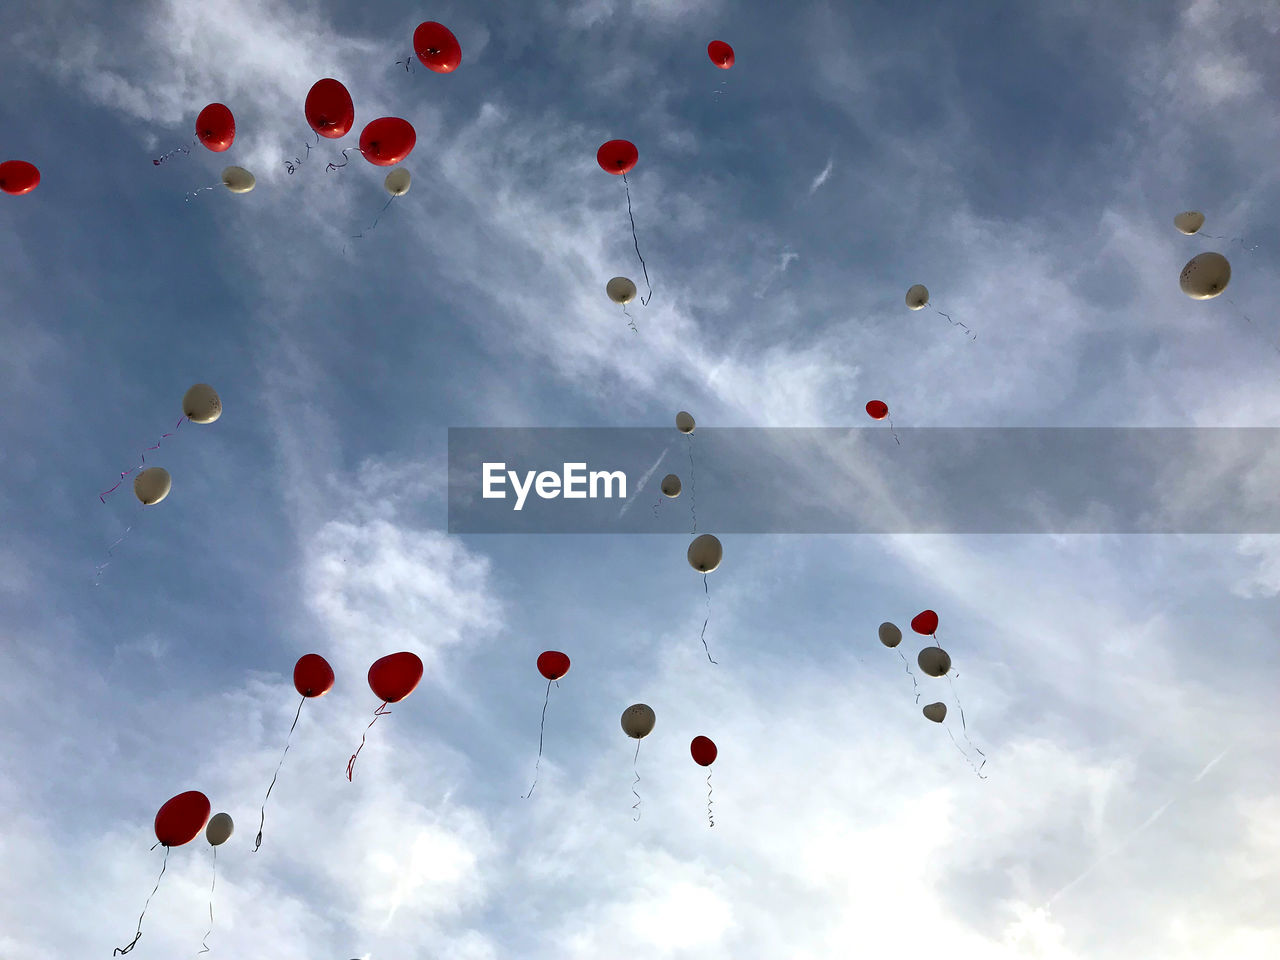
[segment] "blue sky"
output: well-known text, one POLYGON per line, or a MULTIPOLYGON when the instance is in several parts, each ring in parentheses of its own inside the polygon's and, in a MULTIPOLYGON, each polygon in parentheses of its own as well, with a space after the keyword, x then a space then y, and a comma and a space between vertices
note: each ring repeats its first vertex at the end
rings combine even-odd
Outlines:
MULTIPOLYGON (((706 426, 862 426, 867 399, 886 399, 899 426, 1274 426, 1280 407, 1276 339, 1280 12, 1262 0, 1148 4, 779 4, 649 1, 344 5, 253 0, 106 5, 52 0, 11 15, 0 61, 0 154, 37 163, 44 179, 33 195, 0 198, 0 548, 1 952, 7 959, 102 955, 127 941, 160 864, 150 823, 165 798, 199 788, 238 825, 220 856, 213 955, 269 951, 275 957, 831 957, 859 950, 889 957, 1275 957, 1280 776, 1272 736, 1280 544, 1258 536, 725 536, 725 562, 711 577, 710 666, 697 640, 705 602, 682 536, 448 536, 444 531, 447 426, 665 426, 684 408, 706 426), (283 166, 308 140, 301 101, 320 76, 339 77, 353 93, 358 121, 398 114, 416 125, 412 189, 358 242, 383 203, 382 170, 360 161, 327 175, 328 143, 290 177, 283 166), (881 620, 905 624, 923 607, 938 610, 972 737, 991 759, 980 782, 939 728, 922 719, 899 659, 875 640, 881 620), (188 424, 151 459, 173 472, 173 493, 135 526, 95 588, 105 549, 140 512, 126 490, 103 506, 96 495, 177 419, 182 392, 199 380, 218 388, 226 411, 215 425, 188 424), (635 141, 634 216, 656 295, 631 332, 603 291, 611 275, 639 276, 620 183, 596 167, 595 148, 615 136, 635 141), (421 687, 372 730, 352 784, 342 774, 375 703, 364 677, 373 659, 408 648, 428 664, 421 687), (304 709, 255 855, 254 819, 296 704, 289 671, 302 653, 322 652, 338 672, 334 691, 304 709), (238 137, 229 153, 148 162, 187 140, 198 109, 216 99, 236 112, 238 137), (454 75, 395 67, 422 19, 448 24, 464 50, 454 75), (1176 287, 1185 260, 1209 248, 1233 258, 1232 301, 1191 302, 1176 287), (533 665, 542 649, 564 649, 574 667, 552 696, 540 783, 528 801, 544 686, 533 665), (639 751, 643 818, 632 822, 631 751, 617 717, 637 700, 654 706, 658 725, 639 751), (716 740, 716 828, 706 828, 704 776, 687 755, 696 734, 716 740), (907 312, 904 291, 916 281, 980 335, 971 345, 933 311, 907 312), (1257 250, 1174 232, 1173 214, 1203 209, 1207 233, 1246 236, 1257 250), (254 193, 201 192, 228 162, 257 174, 254 193), (704 53, 714 37, 733 43, 738 63, 722 74, 704 53)), ((210 854, 203 840, 173 851, 134 957, 196 952, 206 925, 210 854)), ((1188 461, 1188 488, 1212 495, 1215 463, 1188 461)))

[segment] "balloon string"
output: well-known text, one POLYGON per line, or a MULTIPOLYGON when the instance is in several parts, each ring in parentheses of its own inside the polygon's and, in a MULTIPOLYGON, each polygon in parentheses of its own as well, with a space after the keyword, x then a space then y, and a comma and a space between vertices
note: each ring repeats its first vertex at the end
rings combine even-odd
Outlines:
POLYGON ((191 198, 198 196, 198 194, 202 192, 214 190, 217 185, 211 185, 196 190, 192 192, 188 192, 185 198, 185 202, 189 203, 191 198))
POLYGON ((635 774, 635 779, 633 783, 633 794, 638 798, 632 808, 637 813, 633 821, 638 822, 641 816, 640 805, 641 807, 641 799, 635 787, 641 780, 638 770, 638 753, 641 741, 637 737, 637 745, 635 755, 633 759, 633 767, 635 774))
POLYGON ((144 908, 139 918, 136 934, 132 941, 124 947, 114 949, 113 956, 129 954, 141 937, 141 927, 145 913, 150 901, 158 889, 159 884, 167 866, 167 859, 170 847, 166 845, 162 867, 155 886, 144 904, 144 908))
MULTIPOLYGON (((1280 346, 1266 339, 1266 335, 1262 331, 1247 314, 1241 310, 1241 315, 1255 330, 1262 339, 1278 353, 1280 353, 1280 346)), ((1229 297, 1223 297, 1238 310, 1240 310, 1239 306, 1229 297)))
POLYGON ((688 435, 688 450, 690 465, 690 498, 692 522, 692 532, 696 533, 697 528, 696 513, 696 478, 692 446, 693 442, 692 433, 688 435))
POLYGON ((113 559, 113 550, 117 546, 124 540, 140 518, 140 511, 144 509, 144 505, 140 501, 137 505, 138 514, 135 514, 135 520, 131 522, 124 532, 107 549, 108 559, 97 566, 95 574, 95 586, 100 585, 100 578, 113 559))
POLYGON ((709 770, 707 778, 708 792, 708 807, 707 807, 709 823, 709 827, 714 827, 714 822, 712 812, 712 794, 711 775, 712 771, 709 770))
POLYGON ((652 508, 655 519, 659 518, 659 507, 663 497, 660 495, 655 501, 652 508))
MULTIPOLYGON (((369 228, 366 228, 367 231, 372 231, 377 225, 382 215, 396 198, 394 195, 390 197, 369 228)), ((362 231, 361 233, 353 236, 352 239, 361 239, 366 231, 362 231)))
POLYGON ((413 57, 409 56, 404 60, 397 60, 396 63, 397 66, 404 64, 406 72, 413 73, 413 57))
POLYGON ((977 766, 975 770, 981 780, 988 778, 980 772, 982 768, 986 764, 986 755, 972 742, 967 733, 967 725, 963 708, 955 689, 953 681, 950 674, 948 674, 948 680, 959 711, 962 723, 962 735, 970 747, 978 754, 983 757, 982 763, 977 766))
POLYGON ((634 320, 627 310, 625 304, 622 305, 622 310, 627 319, 628 324, 633 332, 638 334, 638 329, 635 324, 634 320))
POLYGON ((963 322, 955 321, 947 314, 935 307, 935 311, 945 318, 954 325, 964 330, 970 341, 976 340, 976 334, 972 333, 967 326, 963 322))
POLYGON ((900 446, 900 440, 893 425, 893 422, 890 416, 889 421, 892 433, 896 443, 900 446))
POLYGON ((1225 239, 1231 242, 1239 242, 1246 251, 1254 251, 1258 249, 1259 244, 1248 245, 1243 237, 1228 237, 1224 235, 1216 235, 1200 234, 1202 237, 1214 239, 1225 239))
POLYGON ((522 796, 522 799, 527 799, 533 792, 537 782, 543 748, 545 724, 545 720, 552 680, 548 680, 546 695, 542 712, 537 763, 535 767, 535 778, 528 794, 522 796))
POLYGON ((365 743, 365 737, 368 731, 380 716, 389 715, 390 711, 386 710, 388 702, 384 701, 374 713, 374 718, 366 728, 365 734, 362 734, 362 738, 361 743, 356 752, 349 760, 347 771, 347 775, 349 782, 352 780, 353 768, 359 753, 362 750, 365 743))
POLYGON ((331 162, 327 164, 326 171, 329 172, 344 167, 350 162, 350 158, 346 157, 349 150, 355 150, 363 154, 362 148, 358 146, 343 148, 341 154, 343 158, 343 162, 339 164, 331 162))
MULTIPOLYGON (((288 160, 284 161, 289 175, 292 175, 296 170, 298 166, 302 165, 309 156, 311 146, 310 142, 305 144, 306 151, 303 158, 296 157, 291 161, 288 160)), ((316 136, 318 145, 319 139, 319 135, 317 131, 316 136)))
POLYGON ((211 935, 214 925, 213 902, 213 897, 216 886, 216 868, 217 846, 213 846, 213 878, 211 886, 209 905, 210 926, 202 939, 202 948, 197 955, 211 951, 207 944, 207 938, 211 935))
POLYGON ((288 733, 285 747, 265 796, 260 811, 260 827, 255 839, 254 853, 260 848, 262 841, 262 830, 265 819, 265 806, 273 788, 290 746, 291 737, 300 715, 301 709, 307 697, 302 696, 293 722, 288 733))
POLYGON ((156 444, 145 449, 140 456, 140 461, 139 465, 120 473, 120 480, 111 488, 99 494, 100 502, 106 503, 105 498, 119 488, 127 476, 135 471, 145 467, 145 453, 159 448, 163 440, 174 436, 188 417, 184 415, 177 423, 171 432, 164 433, 156 444))
POLYGON ((707 582, 707 574, 704 572, 704 590, 706 597, 707 616, 702 627, 701 639, 709 661, 713 664, 719 664, 711 656, 705 638, 705 634, 710 612, 709 590, 707 582))
POLYGON ((641 298, 642 305, 646 305, 651 300, 653 292, 647 273, 647 267, 639 248, 631 205, 631 200, 629 190, 629 183, 624 172, 622 176, 626 192, 629 217, 633 234, 633 240, 638 257, 641 263, 649 293, 648 298, 641 298))
POLYGON ((907 674, 911 677, 913 684, 913 689, 915 692, 915 703, 919 704, 920 694, 917 681, 914 675, 910 669, 909 664, 899 648, 897 652, 904 663, 907 674))
MULTIPOLYGON (((188 146, 184 145, 174 149, 156 159, 153 159, 153 165, 159 166, 176 154, 181 153, 188 156, 191 152, 188 146)), ((196 140, 192 140, 191 145, 195 144, 196 140)))

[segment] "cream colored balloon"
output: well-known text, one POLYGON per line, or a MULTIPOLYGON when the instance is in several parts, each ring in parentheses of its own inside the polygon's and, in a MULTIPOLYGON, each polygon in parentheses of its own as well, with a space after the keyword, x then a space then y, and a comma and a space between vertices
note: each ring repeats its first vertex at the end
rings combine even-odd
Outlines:
POLYGON ((389 194, 394 197, 404 196, 409 190, 411 183, 411 175, 409 169, 398 167, 389 172, 384 181, 384 187, 389 194))
POLYGON ((168 495, 171 489, 171 477, 167 470, 161 467, 151 467, 140 472, 134 482, 134 492, 138 499, 145 505, 152 505, 160 502, 168 495))
POLYGON ((901 642, 903 636, 901 630, 894 624, 890 622, 883 622, 878 629, 878 635, 881 642, 887 647, 894 648, 901 642))
POLYGON ((203 424, 211 423, 219 419, 222 412, 222 406, 220 398, 214 388, 208 384, 198 383, 189 388, 182 400, 183 414, 194 423, 203 424))
POLYGON ((721 543, 715 536, 708 534, 703 534, 694 539, 690 545, 687 552, 688 560, 692 567, 699 572, 706 573, 714 571, 719 565, 723 556, 723 549, 721 543))
POLYGON ((920 651, 917 658, 920 669, 927 675, 931 677, 941 677, 946 675, 951 667, 951 659, 947 653, 939 647, 931 646, 920 651))
POLYGON ((679 411, 676 417, 676 424, 677 428, 681 433, 690 434, 694 431, 696 424, 692 415, 684 411, 679 411))
POLYGON ((636 739, 642 739, 653 730, 656 720, 653 709, 645 704, 634 704, 626 709, 621 716, 621 726, 627 736, 636 739))
POLYGON ((660 487, 662 494, 670 498, 677 498, 680 494, 682 490, 682 485, 678 476, 674 474, 668 474, 662 481, 660 487))
POLYGON ((613 302, 624 305, 634 300, 637 295, 637 288, 634 282, 628 278, 619 276, 609 280, 606 286, 606 293, 613 302))
POLYGON ((1214 252, 1206 252, 1193 257, 1183 268, 1180 278, 1180 287, 1185 294, 1193 299, 1204 300, 1216 297, 1226 289, 1231 276, 1231 268, 1229 262, 1222 254, 1214 252))
POLYGON ((211 817, 206 828, 206 839, 213 846, 218 846, 226 842, 232 835, 234 828, 234 824, 230 815, 223 811, 211 817))
POLYGON ((221 180, 224 186, 231 192, 237 194, 243 194, 252 191, 256 184, 256 178, 252 173, 241 167, 232 165, 223 169, 221 176, 221 180))
POLYGON ((922 709, 923 715, 928 719, 936 723, 942 723, 945 718, 947 710, 946 705, 941 702, 937 702, 926 705, 922 709))
POLYGON ((929 293, 926 286, 920 284, 915 284, 908 289, 905 299, 906 305, 913 310, 918 310, 927 305, 929 298, 929 293))
POLYGON ((1203 213, 1196 211, 1185 211, 1174 216, 1174 225, 1180 232, 1186 235, 1193 235, 1203 226, 1205 219, 1203 213))

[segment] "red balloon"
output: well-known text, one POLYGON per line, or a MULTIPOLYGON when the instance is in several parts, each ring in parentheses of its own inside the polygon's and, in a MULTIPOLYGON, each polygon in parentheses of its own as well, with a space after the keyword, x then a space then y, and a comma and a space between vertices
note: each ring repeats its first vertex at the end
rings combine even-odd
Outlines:
POLYGON ((7 194, 16 195, 21 195, 32 192, 40 182, 40 174, 38 169, 32 164, 25 161, 14 160, 0 163, 0 190, 7 194))
POLYGON ((158 841, 167 847, 183 845, 191 841, 205 828, 211 812, 210 801, 201 791, 188 791, 171 798, 159 810, 155 818, 154 828, 158 841))
POLYGON ((632 170, 638 161, 638 150, 634 144, 626 140, 612 140, 602 144, 597 153, 597 160, 599 164, 606 172, 616 175, 622 175, 632 170))
POLYGON ((438 73, 450 73, 459 66, 461 58, 460 44, 450 30, 438 22, 428 21, 420 24, 415 30, 413 38, 414 51, 420 61, 429 69, 438 73))
POLYGON ((877 400, 871 400, 866 405, 866 410, 869 416, 876 420, 881 420, 887 417, 888 413, 888 407, 883 401, 877 400))
POLYGON ((354 122, 354 108, 352 99, 346 87, 334 78, 323 78, 314 84, 307 95, 304 106, 304 113, 310 127, 321 136, 331 139, 341 138, 351 130, 354 122))
POLYGON ((335 680, 334 673, 329 663, 319 654, 307 654, 298 659, 294 669, 293 680, 296 690, 304 697, 310 698, 322 696, 332 688, 335 680))
POLYGON ((211 151, 220 152, 228 150, 232 145, 235 135, 235 122, 231 110, 221 103, 211 103, 204 108, 197 117, 196 126, 196 135, 199 141, 211 151))
POLYGON ((378 697, 388 703, 395 703, 407 697, 417 686, 423 674, 424 668, 421 659, 413 652, 400 652, 380 658, 369 668, 368 679, 371 688, 378 697))
POLYGON ((699 736, 693 739, 691 743, 691 754, 695 762, 702 766, 710 766, 717 757, 717 747, 709 737, 699 736))
POLYGON ((707 48, 709 57, 714 64, 722 69, 730 69, 734 64, 735 60, 733 48, 724 41, 715 40, 709 43, 707 48))
POLYGON ((563 677, 568 671, 570 667, 570 659, 566 654, 556 651, 546 651, 537 658, 537 668, 544 677, 549 680, 557 680, 563 677))
POLYGON ((393 166, 403 161, 413 149, 416 143, 416 133, 412 125, 403 119, 392 117, 384 117, 373 120, 365 126, 360 137, 360 149, 363 156, 370 162, 379 166, 393 166))
POLYGON ((938 616, 933 610, 924 610, 911 620, 911 628, 916 632, 923 635, 930 636, 935 634, 939 623, 938 616))

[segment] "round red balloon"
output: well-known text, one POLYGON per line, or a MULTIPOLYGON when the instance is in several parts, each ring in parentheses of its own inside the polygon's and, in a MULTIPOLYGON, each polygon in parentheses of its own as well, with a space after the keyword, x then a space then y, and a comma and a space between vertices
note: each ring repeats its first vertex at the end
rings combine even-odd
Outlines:
POLYGON ((638 150, 634 144, 626 140, 612 140, 602 144, 597 153, 597 160, 599 164, 605 171, 615 175, 622 175, 632 170, 638 161, 638 150))
POLYGON ((360 149, 363 156, 370 162, 379 166, 393 166, 403 161, 413 149, 416 143, 416 133, 411 124, 401 118, 383 117, 371 121, 363 130, 360 137, 360 149))
POLYGON ((351 130, 354 122, 354 104, 347 89, 338 79, 324 78, 314 84, 307 95, 304 106, 304 113, 310 127, 321 136, 331 139, 341 138, 351 130))
POLYGON ((154 829, 159 843, 169 847, 183 845, 194 839, 205 827, 211 812, 210 800, 200 791, 188 791, 173 797, 160 808, 155 818, 154 829))
POLYGON ((935 634, 939 623, 938 616, 933 610, 924 610, 911 620, 911 628, 916 632, 923 635, 930 636, 935 634))
POLYGON ((710 59, 717 66, 726 70, 734 66, 734 52, 731 46, 723 41, 716 40, 709 43, 707 48, 710 59))
POLYGON ((40 181, 40 174, 38 169, 32 164, 25 161, 14 160, 0 163, 0 190, 7 194, 16 195, 21 195, 29 193, 35 189, 40 181))
POLYGON ((695 762, 702 766, 710 766, 717 757, 717 747, 709 737, 699 736, 693 739, 691 743, 691 754, 695 762))
POLYGON ((570 667, 570 658, 564 653, 557 651, 546 651, 537 658, 537 667, 542 676, 549 680, 557 680, 566 675, 570 667))
POLYGON ((379 659, 369 668, 368 679, 371 689, 381 699, 389 703, 395 703, 407 697, 417 686, 423 674, 424 668, 421 659, 413 652, 400 652, 379 659))
POLYGON ((887 417, 888 413, 888 407, 883 401, 877 400, 871 400, 866 405, 866 410, 869 416, 876 420, 881 420, 887 417))
POLYGON ((220 152, 228 150, 233 145, 235 134, 235 122, 231 110, 221 103, 211 103, 204 108, 197 117, 196 126, 196 135, 199 141, 211 151, 220 152))
POLYGON ((438 73, 450 73, 459 66, 461 58, 460 44, 450 30, 438 22, 428 21, 420 24, 415 30, 413 38, 414 51, 420 61, 429 69, 438 73))
POLYGON ((302 696, 309 698, 322 696, 332 688, 335 680, 335 675, 329 663, 319 654, 307 654, 298 659, 294 669, 293 680, 295 687, 302 696))

